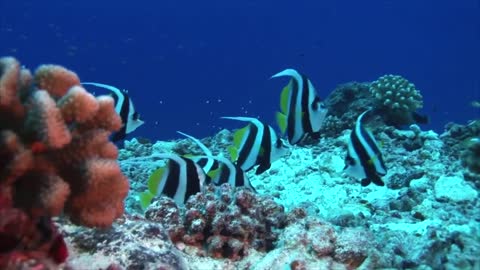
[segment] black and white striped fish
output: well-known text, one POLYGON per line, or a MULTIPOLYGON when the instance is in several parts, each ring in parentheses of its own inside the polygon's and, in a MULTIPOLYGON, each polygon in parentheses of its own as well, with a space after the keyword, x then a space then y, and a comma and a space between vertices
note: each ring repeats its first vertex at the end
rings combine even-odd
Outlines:
MULTIPOLYGON (((205 173, 219 169, 219 162, 216 160, 212 158, 207 158, 214 155, 213 154, 201 141, 194 137, 190 135, 180 131, 176 132, 192 140, 203 151, 204 155, 198 156, 194 155, 190 155, 187 157, 191 159, 201 167, 205 173)), ((209 178, 207 174, 207 182, 208 184, 210 179, 209 178)))
POLYGON ((126 92, 119 89, 115 87, 110 85, 92 82, 82 82, 83 85, 91 85, 105 89, 111 91, 115 102, 115 110, 120 116, 122 120, 123 125, 121 129, 117 132, 112 135, 111 140, 115 142, 116 141, 123 140, 126 136, 128 134, 132 132, 139 127, 145 123, 141 120, 139 115, 135 109, 132 101, 126 92))
POLYGON ((290 144, 298 144, 306 135, 318 137, 318 133, 326 117, 327 110, 318 95, 313 85, 307 77, 293 69, 287 69, 272 76, 271 78, 286 76, 292 77, 288 85, 282 90, 280 103, 281 111, 276 113, 277 122, 283 134, 287 133, 287 137, 290 144))
POLYGON ((288 153, 289 149, 280 138, 278 138, 273 128, 255 118, 247 117, 221 117, 224 119, 229 119, 250 122, 247 126, 234 132, 233 145, 228 148, 232 160, 246 172, 255 166, 258 165, 256 172, 257 175, 262 173, 270 168, 271 163, 288 153))
POLYGON ((183 132, 177 131, 179 133, 191 139, 201 148, 205 155, 195 156, 189 157, 202 167, 207 176, 208 182, 212 182, 214 185, 218 186, 224 183, 229 183, 233 187, 245 187, 250 189, 256 191, 251 184, 244 171, 239 166, 228 159, 224 157, 219 155, 215 156, 212 153, 201 141, 194 137, 183 132))
POLYGON ((348 145, 347 155, 345 161, 345 167, 344 169, 347 174, 358 179, 361 179, 361 186, 367 186, 372 182, 377 185, 381 186, 385 185, 381 177, 387 174, 387 170, 381 152, 376 141, 371 132, 364 128, 363 125, 362 120, 365 114, 369 112, 369 109, 361 114, 357 119, 353 129, 350 135, 350 139, 348 145))
POLYGON ((183 206, 190 196, 195 194, 204 190, 205 184, 205 174, 201 167, 192 160, 191 159, 174 154, 169 154, 168 153, 155 155, 156 158, 161 158, 168 159, 167 165, 159 168, 152 173, 148 181, 148 190, 140 194, 140 200, 142 208, 146 208, 150 203, 151 199, 162 194, 171 198, 180 206, 183 206))
POLYGON ((220 162, 220 166, 218 170, 213 170, 208 173, 210 177, 213 184, 217 186, 227 183, 232 187, 244 187, 256 192, 255 188, 251 184, 246 174, 239 165, 234 163, 228 159, 222 156, 201 156, 202 158, 206 158, 213 159, 220 162))

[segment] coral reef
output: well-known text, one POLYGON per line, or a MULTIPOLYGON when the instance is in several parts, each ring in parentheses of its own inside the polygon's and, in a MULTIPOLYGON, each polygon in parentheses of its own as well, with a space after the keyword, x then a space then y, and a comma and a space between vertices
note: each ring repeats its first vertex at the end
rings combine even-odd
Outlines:
POLYGON ((463 173, 466 180, 473 182, 476 187, 480 189, 480 121, 476 120, 466 125, 462 125, 453 123, 448 123, 446 126, 446 132, 441 137, 445 144, 445 152, 452 157, 452 163, 455 160, 460 160, 463 167, 467 169, 463 173))
POLYGON ((337 86, 325 100, 325 105, 327 108, 329 113, 321 129, 321 136, 334 137, 346 130, 351 128, 359 114, 361 114, 366 108, 373 107, 374 103, 369 92, 369 83, 351 82, 337 86))
POLYGON ((457 156, 461 150, 465 147, 465 144, 460 143, 475 137, 480 137, 480 120, 476 120, 472 121, 466 125, 456 124, 451 122, 445 125, 445 132, 440 136, 445 143, 448 152, 453 155, 457 152, 457 156))
MULTIPOLYGON (((67 267, 83 269, 177 269, 181 270, 194 269, 253 269, 257 270, 278 269, 355 269, 359 267, 370 270, 378 265, 378 252, 373 236, 364 228, 352 228, 338 229, 332 224, 317 218, 308 217, 304 208, 296 208, 289 212, 270 216, 265 225, 243 218, 237 222, 229 219, 231 225, 217 217, 215 222, 223 224, 219 235, 205 239, 201 227, 208 228, 203 220, 198 211, 191 208, 185 212, 177 208, 173 201, 167 197, 160 197, 151 207, 146 217, 156 221, 151 221, 139 216, 127 215, 110 229, 101 231, 74 227, 62 220, 62 229, 67 241, 71 243, 72 257, 66 262, 67 267), (265 245, 265 239, 247 244, 250 238, 267 235, 264 231, 275 219, 289 225, 275 232, 275 241, 271 248, 258 250, 254 246, 260 247, 265 245), (192 221, 183 225, 190 217, 192 221), (232 234, 231 228, 236 230, 236 234, 232 234), (166 222, 163 227, 159 221, 166 222), (174 244, 169 238, 174 237, 174 244), (241 228, 241 224, 248 225, 241 228), (229 255, 230 259, 223 259, 229 255)), ((223 202, 212 201, 208 205, 223 206, 223 202)), ((261 200, 261 197, 250 194, 256 200, 261 200)), ((267 206, 264 211, 276 212, 267 206)), ((224 193, 228 190, 229 186, 224 186, 224 193)), ((267 205, 275 204, 267 199, 267 205)), ((191 204, 199 198, 192 199, 191 204)), ((267 214, 263 212, 257 215, 267 214)))
MULTIPOLYGON (((175 254, 184 258, 189 269, 354 269, 407 268, 430 269, 474 269, 480 266, 477 260, 480 240, 480 204, 478 189, 466 176, 466 169, 462 167, 459 153, 454 150, 464 138, 462 132, 439 134, 432 131, 422 131, 418 125, 412 125, 406 130, 380 126, 381 120, 372 117, 373 133, 382 142, 385 161, 391 169, 385 178, 386 187, 372 187, 362 188, 359 182, 346 176, 342 171, 349 132, 345 130, 336 136, 320 138, 319 143, 292 149, 292 154, 273 164, 269 172, 259 175, 247 173, 258 194, 239 188, 233 195, 225 185, 217 194, 211 190, 191 197, 185 208, 179 208, 168 197, 157 197, 145 214, 134 219, 136 223, 156 224, 175 244, 159 242, 159 246, 180 249, 175 254), (237 197, 241 194, 252 196, 254 204, 248 207, 237 204, 237 197), (262 207, 269 206, 275 214, 265 215, 262 207), (256 231, 257 223, 265 224, 256 231)), ((91 246, 80 249, 71 258, 72 265, 94 258, 105 263, 98 269, 105 269, 110 263, 116 263, 119 269, 128 268, 129 264, 138 265, 135 261, 123 259, 122 251, 128 254, 138 245, 143 252, 150 254, 157 251, 156 236, 140 237, 144 232, 139 227, 117 226, 115 238, 124 239, 125 234, 135 235, 130 241, 133 245, 126 245, 124 240, 99 245, 100 249, 91 246)), ((184 141, 157 142, 148 146, 132 140, 125 144, 129 147, 122 150, 122 170, 133 179, 132 187, 143 190, 149 175, 162 161, 155 160, 155 153, 174 151, 192 152, 197 151, 184 141)), ((229 132, 225 132, 204 140, 214 152, 221 152, 229 132)), ((133 191, 127 200, 133 205, 139 205, 133 191)), ((141 209, 131 208, 130 211, 140 213, 141 209)), ((462 126, 459 130, 466 131, 468 127, 462 126)), ((75 247, 83 241, 74 241, 75 247)))
POLYGON ((412 117, 412 114, 418 109, 422 108, 423 104, 423 98, 419 91, 415 87, 415 85, 404 78, 402 76, 389 74, 381 77, 374 81, 370 85, 370 91, 376 102, 376 107, 383 112, 386 122, 395 125, 402 125, 416 123, 412 117))
MULTIPOLYGON (((259 265, 270 264, 268 269, 281 269, 285 265, 290 265, 290 269, 298 269, 293 265, 303 265, 304 268, 297 268, 300 269, 356 269, 360 267, 367 269, 375 267, 378 253, 375 247, 374 237, 366 230, 362 228, 346 228, 342 230, 338 230, 330 223, 321 220, 317 218, 308 217, 298 220, 287 227, 281 235, 278 245, 278 249, 275 251, 276 255, 271 257, 267 260, 263 260, 259 265)), ((291 212, 301 211, 304 209, 296 209, 291 212)))
POLYGON ((250 247, 260 251, 268 251, 272 249, 278 237, 279 232, 286 224, 286 216, 282 206, 276 203, 271 199, 261 197, 246 189, 238 188, 234 190, 227 184, 223 184, 216 193, 214 185, 210 185, 204 193, 199 193, 188 200, 184 209, 180 210, 171 199, 162 197, 148 208, 145 215, 148 220, 159 222, 164 225, 174 243, 181 242, 193 246, 201 247, 205 246, 205 253, 209 256, 216 258, 240 259, 247 254, 250 247))
MULTIPOLYGON (((139 208, 138 193, 143 190, 152 171, 165 162, 157 158, 159 153, 172 152, 183 154, 199 153, 189 140, 150 143, 142 139, 125 142, 125 148, 118 154, 114 145, 108 142, 108 135, 122 124, 113 109, 113 100, 107 97, 93 97, 78 85, 78 79, 74 73, 58 66, 42 66, 32 75, 11 58, 2 58, 0 65, 0 269, 56 269, 60 262, 65 269, 251 269, 255 270, 294 269, 479 269, 480 231, 479 175, 477 171, 478 144, 464 144, 480 136, 478 120, 467 125, 449 124, 444 134, 421 130, 416 124, 403 131, 383 124, 393 119, 399 123, 395 115, 387 112, 402 111, 407 115, 421 106, 421 97, 398 99, 412 104, 404 106, 381 102, 371 95, 370 84, 352 83, 341 85, 326 99, 331 121, 324 126, 322 139, 293 148, 291 154, 273 164, 270 170, 260 175, 249 172, 248 176, 258 193, 242 188, 232 189, 227 183, 219 187, 208 186, 206 191, 190 197, 184 207, 178 207, 169 197, 156 197, 145 213, 139 208), (377 116, 369 119, 369 126, 382 145, 385 161, 391 169, 385 177, 386 187, 361 187, 360 183, 343 172, 349 130, 358 115, 368 107, 375 107, 377 116), (122 215, 128 182, 120 170, 132 180, 132 191, 127 198, 127 214, 122 215), (105 227, 121 216, 110 228, 82 228, 76 224, 105 227)), ((212 137, 201 140, 215 153, 223 152, 232 133, 224 130, 212 137)), ((399 86, 406 85, 412 93, 417 93, 404 80, 399 86)))
POLYGON ((24 212, 18 209, 8 207, 0 194, 0 269, 54 269, 55 266, 65 261, 68 255, 67 247, 62 235, 60 235, 54 224, 47 217, 36 219, 32 219, 24 212))
POLYGON ((470 138, 468 145, 461 155, 462 165, 467 168, 471 172, 475 174, 480 174, 480 139, 478 138, 472 138, 471 140, 470 138))
POLYGON ((66 240, 71 244, 71 257, 65 264, 73 269, 182 269, 187 269, 186 262, 180 251, 175 248, 170 240, 168 235, 160 223, 148 221, 140 217, 126 215, 110 228, 101 230, 75 227, 65 221, 61 221, 63 233, 66 240))
POLYGON ((41 65, 32 76, 29 70, 22 68, 16 59, 10 57, 0 58, 0 212, 1 216, 0 229, 0 242, 14 242, 1 249, 2 262, 8 263, 8 259, 17 260, 13 255, 19 248, 26 254, 45 242, 53 246, 58 242, 55 230, 51 225, 50 217, 66 214, 75 224, 103 227, 110 226, 114 219, 122 215, 124 210, 123 201, 128 191, 128 181, 121 171, 116 159, 118 154, 116 146, 109 141, 109 135, 122 127, 121 119, 114 111, 114 100, 107 96, 94 97, 80 86, 80 82, 76 74, 60 66, 54 65, 41 65), (19 231, 10 233, 10 226, 16 223, 20 226, 19 231), (27 230, 34 238, 30 239, 23 237, 27 230))

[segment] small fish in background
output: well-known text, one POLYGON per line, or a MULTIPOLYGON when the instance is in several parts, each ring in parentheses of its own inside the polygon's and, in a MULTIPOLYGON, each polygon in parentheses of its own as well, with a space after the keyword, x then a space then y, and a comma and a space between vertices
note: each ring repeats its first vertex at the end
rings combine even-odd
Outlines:
POLYGON ((475 108, 480 108, 480 101, 476 100, 475 100, 471 102, 470 105, 475 108))
POLYGON ((371 110, 368 110, 359 115, 353 128, 350 135, 350 139, 348 145, 347 155, 345 161, 345 165, 344 169, 347 174, 358 179, 361 179, 361 186, 367 186, 372 182, 380 187, 386 185, 380 177, 386 175, 387 171, 381 152, 376 141, 370 131, 367 130, 363 125, 362 120, 365 114, 371 110))
POLYGON ((179 206, 183 206, 190 196, 204 190, 206 176, 202 168, 191 159, 174 154, 163 154, 154 155, 157 158, 168 159, 167 165, 159 168, 152 173, 148 180, 148 190, 140 194, 139 198, 142 208, 145 209, 149 206, 153 197, 158 196, 162 194, 173 199, 177 204, 179 206))
POLYGON ((199 165, 201 166, 209 179, 214 185, 218 186, 224 183, 229 183, 231 187, 245 187, 250 189, 256 192, 255 188, 251 184, 245 173, 241 168, 241 167, 224 157, 219 155, 215 156, 212 153, 201 141, 194 137, 183 132, 177 131, 178 133, 183 135, 189 138, 195 142, 202 150, 206 154, 203 156, 195 156, 189 157, 193 160, 199 165))
POLYGON ((83 85, 91 85, 102 88, 106 89, 112 92, 112 96, 115 102, 115 110, 120 116, 122 120, 123 125, 121 129, 117 132, 112 135, 111 140, 114 142, 125 139, 126 135, 132 132, 145 123, 141 120, 139 115, 135 109, 132 101, 126 92, 119 89, 115 87, 110 85, 92 82, 82 82, 83 85))
POLYGON ((328 111, 318 95, 313 85, 307 77, 293 69, 287 69, 272 76, 271 78, 275 78, 284 76, 288 76, 292 77, 288 85, 284 87, 281 94, 280 105, 281 111, 276 113, 277 122, 283 134, 287 133, 288 142, 293 145, 298 143, 308 135, 318 139, 320 129, 324 121, 328 111))
POLYGON ((254 166, 259 165, 256 170, 255 174, 261 174, 270 168, 272 162, 277 160, 289 152, 289 147, 279 138, 277 136, 273 128, 267 124, 263 123, 256 118, 246 117, 220 117, 223 119, 228 119, 249 122, 247 126, 238 130, 234 134, 234 138, 233 145, 228 148, 232 161, 236 163, 242 170, 246 172, 254 167, 254 166))

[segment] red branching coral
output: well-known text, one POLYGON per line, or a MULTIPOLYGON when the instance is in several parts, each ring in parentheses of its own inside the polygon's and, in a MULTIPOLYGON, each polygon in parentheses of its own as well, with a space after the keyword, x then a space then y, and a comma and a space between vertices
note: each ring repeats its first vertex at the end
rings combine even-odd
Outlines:
POLYGON ((247 254, 249 247, 263 251, 268 251, 274 248, 274 244, 281 230, 286 224, 286 215, 282 206, 276 203, 270 198, 261 197, 246 189, 232 189, 228 184, 224 184, 215 192, 214 186, 209 186, 205 193, 199 193, 193 196, 187 201, 184 212, 179 210, 172 200, 162 196, 146 210, 146 219, 161 222, 167 230, 173 242, 182 242, 188 245, 202 247, 208 256, 219 258, 239 259, 247 254))
MULTIPOLYGON (((118 154, 116 146, 109 141, 109 135, 121 128, 121 120, 114 108, 114 100, 107 96, 95 97, 82 88, 76 74, 60 66, 54 65, 43 65, 32 75, 29 71, 21 67, 16 59, 10 57, 0 58, 0 197, 1 221, 12 216, 11 211, 19 212, 18 216, 26 220, 23 224, 35 224, 40 220, 47 220, 62 213, 66 214, 74 222, 81 225, 100 227, 110 226, 115 219, 123 214, 124 207, 123 202, 129 187, 127 179, 121 172, 116 160, 118 154)), ((0 223, 0 233, 5 230, 6 223, 0 223)), ((51 234, 47 239, 54 241, 51 234)))

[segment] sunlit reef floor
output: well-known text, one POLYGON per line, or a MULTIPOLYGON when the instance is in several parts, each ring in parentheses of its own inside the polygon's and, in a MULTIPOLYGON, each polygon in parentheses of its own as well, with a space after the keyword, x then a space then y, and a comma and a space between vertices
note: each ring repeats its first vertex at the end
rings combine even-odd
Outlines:
MULTIPOLYGON (((205 239, 190 239, 187 244, 178 237, 173 244, 168 237, 175 229, 172 216, 179 213, 164 207, 172 203, 165 199, 153 204, 148 218, 141 212, 136 195, 145 189, 149 174, 164 163, 151 157, 156 153, 170 151, 181 153, 200 153, 198 149, 187 140, 150 143, 134 139, 125 143, 125 147, 120 153, 120 162, 125 173, 131 180, 131 191, 127 200, 127 215, 110 230, 98 231, 71 226, 61 222, 72 252, 68 263, 76 269, 133 269, 367 269, 395 268, 430 269, 480 269, 480 222, 479 177, 466 172, 454 147, 457 143, 450 133, 439 135, 431 131, 398 130, 387 126, 374 134, 381 143, 388 170, 385 188, 372 185, 363 188, 358 181, 347 176, 342 171, 349 130, 344 131, 340 136, 323 138, 316 142, 306 142, 304 146, 296 146, 289 155, 275 162, 270 170, 259 176, 248 174, 259 194, 259 200, 272 200, 284 207, 284 216, 277 207, 272 218, 283 217, 284 221, 275 224, 274 239, 269 246, 255 249, 253 245, 236 244, 242 248, 235 251, 233 243, 227 253, 205 239), (160 217, 163 223, 155 222, 160 217)), ((215 153, 225 150, 232 134, 224 129, 214 137, 203 139, 204 143, 215 153)), ((253 237, 264 237, 256 233, 253 237)), ((230 239, 228 235, 221 239, 230 239)))

